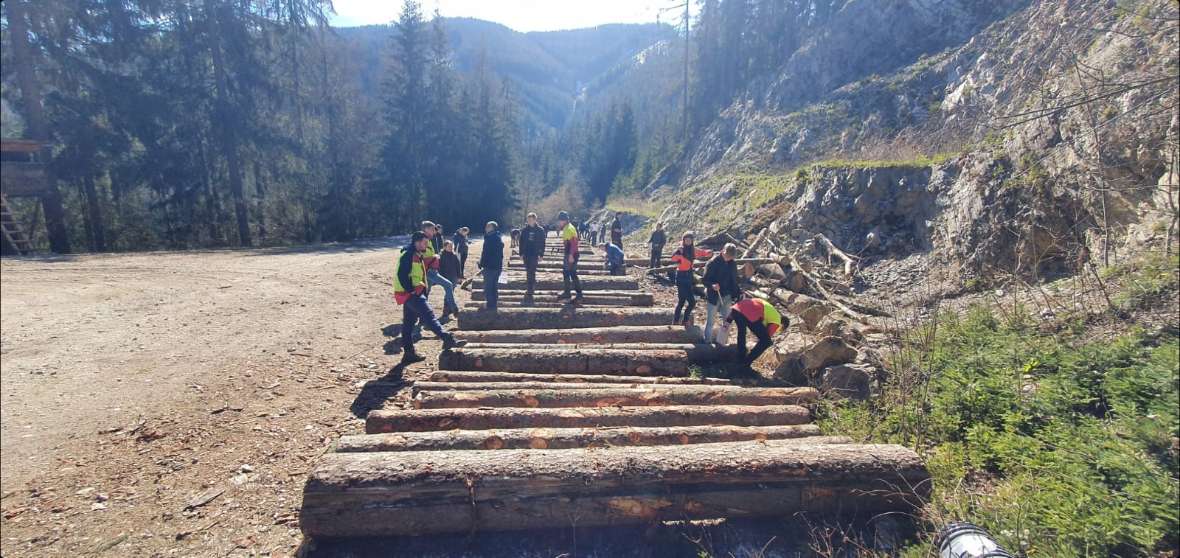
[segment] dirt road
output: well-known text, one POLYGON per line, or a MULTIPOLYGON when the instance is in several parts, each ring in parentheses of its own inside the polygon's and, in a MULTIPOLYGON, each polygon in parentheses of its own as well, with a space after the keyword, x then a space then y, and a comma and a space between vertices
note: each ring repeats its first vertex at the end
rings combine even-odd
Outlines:
MULTIPOLYGON (((390 283, 396 244, 392 241, 354 245, 285 249, 89 256, 0 261, 0 369, 3 537, 0 547, 4 556, 97 555, 291 555, 302 541, 295 520, 307 463, 340 434, 361 432, 363 414, 397 391, 396 384, 362 389, 364 382, 378 378, 398 381, 396 330, 401 311, 392 300, 390 283)), ((440 344, 428 333, 421 352, 435 356, 440 344)), ((441 308, 441 288, 431 298, 441 308)), ((434 366, 433 358, 413 370, 434 366)))

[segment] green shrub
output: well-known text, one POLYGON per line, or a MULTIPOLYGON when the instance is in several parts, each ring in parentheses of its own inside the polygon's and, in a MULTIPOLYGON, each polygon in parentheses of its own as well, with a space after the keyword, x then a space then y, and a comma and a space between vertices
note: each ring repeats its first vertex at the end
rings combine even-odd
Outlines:
MULTIPOLYGON (((1180 339, 1173 330, 1160 338, 1133 331, 1112 341, 1088 342, 1039 332, 1022 315, 1002 319, 987 308, 977 307, 958 317, 943 316, 935 323, 909 333, 891 368, 892 377, 881 396, 869 402, 826 404, 818 411, 825 432, 910 445, 925 455, 934 483, 933 497, 926 511, 933 528, 948 520, 972 520, 991 530, 1008 549, 1032 556, 1149 556, 1175 548, 1180 524, 1177 509, 1180 486, 1177 456, 1173 444, 1180 431, 1180 339)), ((921 555, 918 547, 906 555, 921 555)))

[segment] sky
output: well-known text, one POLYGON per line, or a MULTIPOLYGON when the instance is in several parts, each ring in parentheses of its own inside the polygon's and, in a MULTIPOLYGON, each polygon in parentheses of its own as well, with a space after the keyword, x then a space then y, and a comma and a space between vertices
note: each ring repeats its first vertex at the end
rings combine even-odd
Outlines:
MULTIPOLYGON (((421 0, 423 13, 429 18, 437 8, 444 17, 470 17, 496 22, 518 31, 544 31, 590 27, 608 23, 639 23, 654 22, 661 8, 683 3, 679 0, 421 0)), ((403 4, 400 0, 332 0, 337 14, 330 20, 333 26, 351 26, 388 23, 397 17, 403 4)), ((682 14, 673 9, 660 17, 661 21, 669 22, 682 14)))

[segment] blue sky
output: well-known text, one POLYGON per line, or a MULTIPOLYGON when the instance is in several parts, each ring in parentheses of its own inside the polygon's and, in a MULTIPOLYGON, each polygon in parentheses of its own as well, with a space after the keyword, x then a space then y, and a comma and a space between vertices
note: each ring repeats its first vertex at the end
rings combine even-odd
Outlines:
MULTIPOLYGON (((444 17, 471 17, 500 23, 518 31, 543 31, 589 27, 609 23, 637 23, 654 22, 660 9, 677 4, 680 0, 422 0, 423 12, 429 17, 437 7, 444 17)), ((402 5, 402 0, 333 0, 337 14, 330 20, 333 26, 350 26, 388 23, 397 17, 402 5)), ((679 16, 679 12, 667 12, 660 18, 668 23, 679 16)))

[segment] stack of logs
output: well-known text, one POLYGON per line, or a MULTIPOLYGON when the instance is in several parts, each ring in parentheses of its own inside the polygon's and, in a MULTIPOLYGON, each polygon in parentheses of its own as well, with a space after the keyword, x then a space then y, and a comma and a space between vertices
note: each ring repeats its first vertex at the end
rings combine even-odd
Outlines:
MULTIPOLYGON (((694 374, 694 364, 728 357, 725 349, 700 343, 700 329, 671 325, 671 310, 653 307, 652 294, 641 292, 634 277, 587 276, 585 305, 577 308, 557 303, 560 273, 541 272, 535 306, 520 307, 525 281, 519 260, 511 259, 498 313, 468 309, 457 321, 468 346, 441 354, 438 369, 412 386, 412 409, 370 411, 363 435, 346 436, 309 472, 300 520, 304 534, 319 537, 388 536, 643 523, 651 521, 789 515, 798 512, 858 511, 872 513, 911 510, 923 498, 928 474, 917 454, 898 445, 853 444, 848 438, 823 436, 810 415, 819 392, 809 387, 756 387, 694 374)), ((585 254, 579 265, 588 270, 601 267, 601 256, 585 254)))

